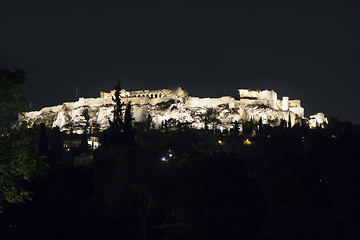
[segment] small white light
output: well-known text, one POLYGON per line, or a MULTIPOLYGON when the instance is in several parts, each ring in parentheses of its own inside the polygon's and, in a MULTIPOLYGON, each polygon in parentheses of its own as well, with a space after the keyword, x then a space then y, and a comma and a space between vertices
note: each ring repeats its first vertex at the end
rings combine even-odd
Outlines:
POLYGON ((174 156, 170 153, 169 156, 170 157, 174 156))
POLYGON ((166 161, 166 158, 164 157, 163 156, 161 160, 163 161, 166 161))

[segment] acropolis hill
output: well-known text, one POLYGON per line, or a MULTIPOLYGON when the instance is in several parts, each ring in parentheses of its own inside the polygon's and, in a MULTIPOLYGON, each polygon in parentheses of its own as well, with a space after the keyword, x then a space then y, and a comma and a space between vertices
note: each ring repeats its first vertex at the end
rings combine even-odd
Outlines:
MULTIPOLYGON (((216 128, 222 131, 226 129, 229 130, 234 127, 235 122, 241 123, 245 121, 258 121, 262 119, 263 124, 268 124, 272 126, 278 126, 282 120, 290 121, 292 125, 300 122, 304 117, 304 108, 301 107, 300 100, 291 100, 287 97, 277 98, 277 93, 272 90, 257 90, 239 89, 239 100, 229 96, 217 98, 202 98, 189 96, 187 92, 180 88, 172 89, 153 90, 129 91, 123 90, 120 91, 121 101, 126 104, 130 102, 132 114, 134 118, 134 122, 145 122, 150 114, 154 128, 157 128, 166 121, 170 123, 173 122, 187 123, 190 127, 198 129, 204 128, 205 124, 202 118, 210 109, 213 112, 217 121, 216 128)), ((25 121, 31 125, 45 122, 49 126, 54 127, 58 126, 61 131, 71 132, 81 134, 89 124, 100 131, 106 129, 109 125, 109 119, 112 120, 113 115, 114 101, 112 100, 115 90, 108 92, 100 92, 100 98, 80 98, 75 102, 66 102, 61 105, 50 107, 46 107, 38 111, 26 112, 19 120, 25 121)), ((309 120, 311 127, 322 126, 326 121, 324 114, 320 113, 311 116, 309 120)))

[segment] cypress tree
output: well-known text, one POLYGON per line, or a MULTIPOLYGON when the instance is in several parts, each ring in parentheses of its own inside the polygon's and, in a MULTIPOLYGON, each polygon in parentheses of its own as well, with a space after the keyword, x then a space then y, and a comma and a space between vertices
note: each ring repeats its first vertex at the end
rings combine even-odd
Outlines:
POLYGON ((288 128, 291 128, 292 124, 291 123, 291 116, 289 112, 288 123, 288 128))
POLYGON ((132 125, 132 120, 133 120, 131 112, 131 107, 130 102, 129 102, 126 107, 124 118, 123 127, 124 143, 129 144, 133 143, 134 141, 134 135, 132 125))
POLYGON ((55 127, 53 130, 53 139, 52 143, 50 147, 51 155, 53 159, 54 163, 58 160, 62 159, 63 153, 63 143, 60 130, 59 127, 55 127))
POLYGON ((115 104, 114 103, 113 117, 113 121, 109 120, 110 128, 109 130, 111 143, 115 145, 121 143, 121 135, 123 128, 123 118, 122 109, 124 104, 121 101, 120 92, 122 88, 121 87, 119 81, 115 87, 114 86, 115 92, 115 93, 112 99, 115 104))
POLYGON ((146 130, 150 130, 151 128, 152 119, 150 114, 148 114, 146 124, 146 130))
POLYGON ((258 123, 258 127, 260 131, 263 127, 263 121, 261 116, 258 123))

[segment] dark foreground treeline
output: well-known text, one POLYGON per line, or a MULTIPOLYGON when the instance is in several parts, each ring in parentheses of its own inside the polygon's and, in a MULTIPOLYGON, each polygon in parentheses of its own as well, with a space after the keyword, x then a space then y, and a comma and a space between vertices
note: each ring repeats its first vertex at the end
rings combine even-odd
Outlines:
POLYGON ((114 137, 110 130, 101 136, 103 146, 93 152, 82 144, 79 148, 61 149, 61 138, 70 137, 48 129, 45 138, 43 128, 34 129, 34 137, 41 153, 47 156, 49 168, 27 187, 34 193, 31 202, 15 206, 4 206, 4 213, 0 215, 0 239, 212 239, 359 239, 360 217, 360 131, 358 127, 350 124, 338 123, 325 129, 311 130, 297 126, 290 128, 285 127, 269 128, 261 126, 255 137, 245 136, 232 132, 226 134, 180 128, 172 131, 136 129, 119 138, 114 137), (74 167, 73 160, 81 151, 94 157, 90 165, 74 167))

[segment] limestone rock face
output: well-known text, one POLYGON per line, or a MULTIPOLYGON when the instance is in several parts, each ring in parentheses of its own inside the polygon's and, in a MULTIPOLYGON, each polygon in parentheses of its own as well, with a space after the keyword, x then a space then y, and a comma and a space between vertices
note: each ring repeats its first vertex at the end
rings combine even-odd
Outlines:
POLYGON ((44 108, 39 111, 33 112, 28 112, 21 116, 20 117, 20 121, 25 121, 31 125, 35 124, 39 124, 43 122, 50 127, 59 127, 61 131, 76 133, 80 134, 84 132, 85 128, 88 132, 91 128, 98 131, 106 129, 109 125, 109 121, 112 117, 113 104, 111 102, 105 102, 105 101, 98 103, 94 102, 92 105, 90 101, 84 101, 83 102, 81 98, 79 101, 71 103, 65 103, 61 105, 57 106, 44 108))
MULTIPOLYGON (((145 122, 150 114, 154 126, 158 128, 164 124, 174 125, 177 123, 186 123, 189 127, 200 129, 205 127, 205 118, 209 119, 209 126, 214 127, 220 130, 229 130, 234 127, 234 123, 252 120, 256 122, 262 119, 263 124, 269 124, 273 126, 279 125, 282 119, 286 121, 291 120, 292 125, 301 121, 303 109, 297 103, 296 107, 302 109, 302 111, 282 110, 281 101, 271 98, 270 100, 261 98, 253 99, 245 98, 236 101, 233 97, 209 98, 201 98, 188 96, 185 91, 180 88, 175 90, 157 90, 152 92, 148 90, 128 92, 124 91, 122 99, 124 106, 130 102, 134 122, 145 122)), ((109 122, 113 117, 114 104, 111 98, 111 93, 107 93, 101 92, 101 98, 90 98, 86 99, 82 98, 75 102, 68 102, 57 106, 44 108, 39 111, 28 112, 20 117, 20 121, 24 121, 31 125, 35 124, 39 124, 43 122, 52 127, 59 127, 61 131, 71 132, 80 134, 91 129, 93 131, 101 131, 109 127, 109 122)))

